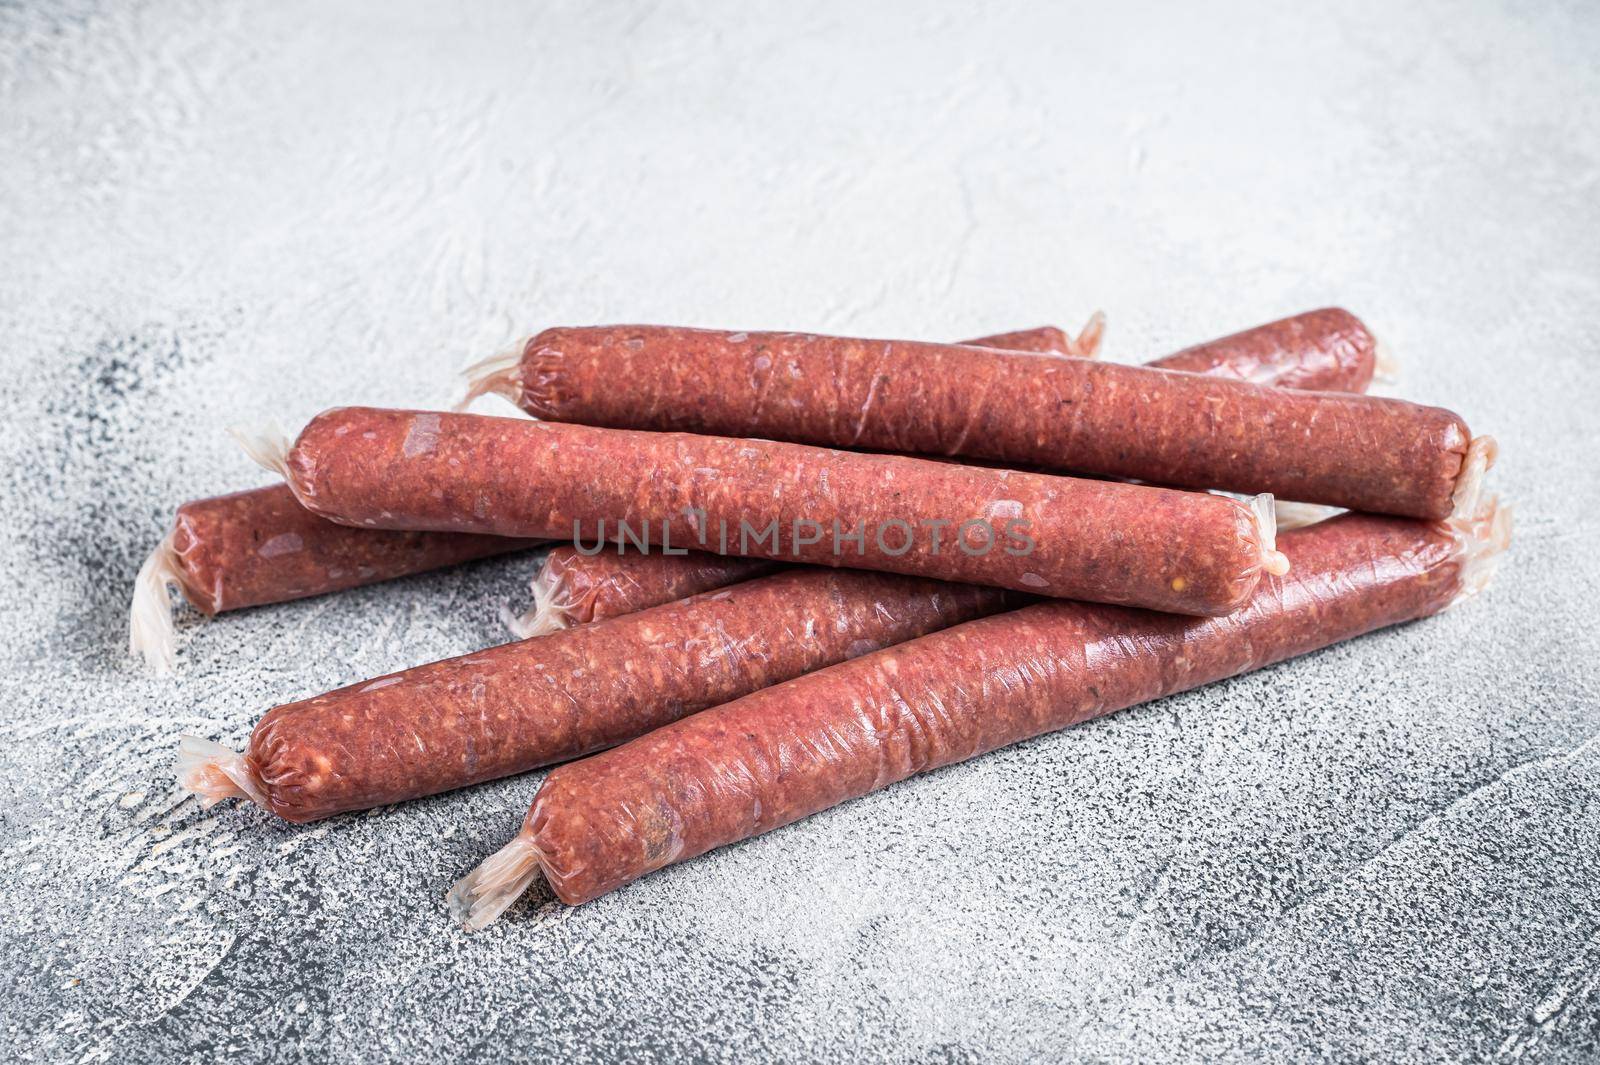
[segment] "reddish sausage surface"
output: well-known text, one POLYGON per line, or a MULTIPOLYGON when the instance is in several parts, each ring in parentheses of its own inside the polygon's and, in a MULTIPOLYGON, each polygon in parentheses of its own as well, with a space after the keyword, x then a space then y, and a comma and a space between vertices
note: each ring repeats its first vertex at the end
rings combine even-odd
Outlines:
MULTIPOLYGON (((597 554, 583 554, 569 548, 554 549, 533 581, 536 607, 512 623, 514 632, 521 636, 626 613, 754 577, 772 563, 692 552, 685 556, 617 552, 609 548, 597 554)), ((1371 383, 1377 342, 1358 318, 1343 309, 1329 308, 1300 314, 1176 352, 1147 365, 1168 369, 1235 377, 1261 384, 1295 388, 1361 392, 1371 383)), ((968 340, 967 345, 1092 356, 1094 352, 1053 326, 968 340)), ((1098 346, 1099 317, 1084 331, 1098 346)))
MULTIPOLYGON (((168 612, 167 584, 175 584, 187 600, 205 614, 320 595, 532 546, 534 542, 478 535, 353 529, 318 517, 299 506, 286 486, 278 485, 190 502, 179 508, 173 530, 145 566, 145 578, 139 582, 130 619, 132 649, 163 669, 171 667, 175 635, 168 612)), ((1024 350, 1092 356, 1099 342, 1101 319, 1097 315, 1077 340, 1055 327, 1041 327, 985 338, 984 343, 1004 341, 1024 350)), ((676 594, 646 602, 635 596, 633 610, 742 580, 731 571, 728 579, 692 587, 682 583, 676 594)), ((754 564, 745 565, 748 577, 758 574, 754 564)))
POLYGON ((1076 338, 1071 337, 1058 327, 1048 326, 983 336, 957 342, 963 345, 1087 358, 1096 358, 1105 332, 1105 316, 1097 311, 1076 338))
POLYGON ((1304 390, 1365 392, 1375 373, 1377 345, 1374 336, 1358 318, 1339 307, 1306 312, 1188 348, 1145 364, 1151 367, 1242 379, 1257 384, 1304 390))
POLYGON ((1084 350, 1061 329, 1054 326, 1043 326, 1030 329, 992 335, 959 342, 966 345, 990 347, 1047 354, 1058 354, 1091 358, 1095 350, 1084 350))
POLYGON ((1490 505, 1459 530, 1397 518, 1351 515, 1283 536, 1294 566, 1287 577, 1270 579, 1245 610, 1224 619, 1197 619, 1079 603, 1049 602, 975 621, 773 687, 690 717, 595 757, 557 768, 545 779, 515 841, 455 888, 451 903, 475 927, 494 917, 540 868, 558 896, 570 905, 590 900, 656 869, 783 825, 910 776, 1132 705, 1262 667, 1372 630, 1436 613, 1484 577, 1467 575, 1510 536, 1490 505))
POLYGON ((274 486, 188 502, 178 509, 173 529, 144 563, 137 578, 130 611, 130 650, 161 672, 172 668, 176 638, 168 589, 175 585, 190 604, 207 614, 324 594, 532 546, 537 542, 467 534, 354 529, 317 516, 300 505, 287 485, 274 486))
POLYGON ((522 536, 572 537, 582 543, 616 538, 619 521, 649 544, 829 565, 891 571, 1041 594, 1199 614, 1225 614, 1247 600, 1265 566, 1281 565, 1251 508, 1213 495, 754 440, 635 432, 460 414, 341 407, 313 418, 287 456, 284 473, 304 506, 346 524, 522 536), (969 521, 963 542, 955 535, 969 521))
POLYGON ((1228 378, 971 347, 784 333, 733 332, 654 326, 551 328, 528 341, 519 368, 519 405, 539 419, 624 428, 702 432, 926 455, 955 455, 1197 488, 1273 493, 1281 498, 1432 519, 1446 516, 1470 435, 1463 420, 1449 410, 1366 396, 1269 388, 1228 378))
POLYGON ((431 794, 577 757, 627 740, 699 710, 808 672, 1003 608, 1008 592, 848 570, 795 570, 623 617, 410 669, 271 710, 258 722, 244 756, 190 737, 180 749, 180 781, 209 801, 230 797, 250 798, 280 817, 301 822, 431 794))
MULTIPOLYGON (((551 551, 531 583, 536 607, 521 616, 507 619, 512 632, 523 639, 571 625, 618 616, 767 574, 780 564, 771 560, 746 558, 693 551, 683 555, 628 553, 609 547, 593 554, 559 546, 551 551)), ((1096 314, 1076 340, 1052 325, 975 338, 963 344, 1081 357, 1095 357, 1104 328, 1104 316, 1096 314)))
POLYGON ((185 599, 206 614, 324 594, 531 546, 538 542, 483 535, 356 529, 321 518, 302 507, 285 484, 189 502, 178 509, 171 543, 185 599))
POLYGON ((533 581, 536 609, 522 619, 514 631, 521 636, 531 636, 572 624, 582 624, 626 614, 763 575, 781 565, 774 560, 720 555, 695 550, 682 555, 627 553, 608 547, 593 555, 565 546, 553 548, 533 581))

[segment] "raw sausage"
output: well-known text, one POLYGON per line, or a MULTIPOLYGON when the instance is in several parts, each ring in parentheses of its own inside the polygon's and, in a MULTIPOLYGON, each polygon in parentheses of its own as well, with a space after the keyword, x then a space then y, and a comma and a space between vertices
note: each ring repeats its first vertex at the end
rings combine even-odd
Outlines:
POLYGON ((1288 577, 1269 579, 1247 608, 1225 619, 1197 619, 1057 600, 981 619, 763 690, 678 722, 603 754, 553 770, 540 787, 517 837, 451 890, 450 908, 472 928, 496 917, 541 871, 561 901, 578 905, 652 871, 780 826, 910 776, 1129 706, 1258 668, 1376 629, 1436 613, 1487 582, 1497 553, 1509 542, 1509 512, 1473 498, 1450 523, 1351 514, 1282 538, 1294 566, 1288 577))
POLYGON ((1444 518, 1470 436, 1465 423, 1450 411, 1374 397, 1291 392, 1218 377, 956 346, 770 333, 733 333, 658 327, 550 329, 529 341, 521 366, 520 405, 536 418, 629 428, 704 432, 913 453, 959 455, 1205 488, 1272 493, 1284 498, 1427 518, 1444 518))
POLYGON ((1039 353, 1080 356, 1077 346, 1065 332, 1054 326, 1044 326, 960 342, 965 344, 1039 353))
POLYGON ((512 389, 521 408, 540 419, 620 428, 697 432, 926 455, 953 455, 1196 488, 1273 494, 1281 498, 1431 519, 1446 517, 1471 435, 1461 417, 1447 410, 1368 396, 1271 388, 1222 377, 954 345, 649 326, 551 328, 528 341, 520 363, 494 386, 512 389))
POLYGON ((1273 547, 1271 510, 1211 495, 752 440, 634 432, 459 414, 340 408, 313 418, 286 457, 260 456, 285 475, 303 505, 334 520, 371 526, 601 540, 634 537, 665 550, 697 546, 723 553, 899 572, 1055 596, 1115 602, 1186 613, 1227 613, 1246 600, 1264 568, 1285 565, 1273 547))
MULTIPOLYGON (((521 616, 506 614, 507 626, 519 639, 637 610, 747 579, 769 570, 774 563, 691 551, 687 556, 619 552, 612 548, 588 555, 569 548, 555 548, 530 583, 535 605, 521 616)), ((1263 385, 1354 392, 1364 391, 1372 379, 1379 344, 1357 317, 1336 307, 1299 314, 1180 351, 1147 364, 1160 368, 1235 377, 1263 385)), ((1104 316, 1096 314, 1075 343, 1053 326, 963 341, 967 345, 1093 357, 1103 333, 1104 316)), ((1304 526, 1331 517, 1336 509, 1278 500, 1276 513, 1279 530, 1304 526)))
POLYGON ((172 669, 175 637, 168 590, 175 586, 189 603, 209 617, 225 611, 324 594, 532 546, 536 541, 468 534, 363 530, 331 522, 302 508, 286 485, 278 485, 188 502, 179 508, 172 529, 145 562, 136 579, 130 615, 130 650, 161 671, 172 669))
POLYGON ((1105 315, 1096 311, 1076 338, 1069 337, 1064 331, 1053 325, 985 336, 958 342, 964 345, 1087 358, 1096 358, 1105 332, 1105 315))
MULTIPOLYGON (((130 650, 158 671, 171 672, 177 638, 168 601, 171 587, 205 615, 328 593, 533 546, 536 541, 463 534, 358 530, 319 518, 299 506, 286 486, 277 485, 189 502, 179 508, 173 528, 140 569, 130 612, 130 650)), ((1009 344, 1024 350, 1094 357, 1103 333, 1104 317, 1096 313, 1076 340, 1057 327, 1040 327, 981 339, 986 343, 1009 344)), ((639 609, 735 582, 775 568, 771 565, 725 558, 726 579, 691 587, 684 582, 676 594, 646 602, 636 597, 630 609, 639 609), (738 576, 731 567, 741 567, 746 576, 738 576)))
MULTIPOLYGON (((1106 328, 1105 314, 1096 311, 1075 339, 1057 326, 1044 326, 990 335, 958 342, 963 345, 1094 359, 1098 356, 1106 328)), ((466 368, 467 390, 454 409, 463 410, 482 394, 502 394, 515 403, 518 391, 518 369, 526 344, 525 340, 511 350, 488 357, 466 368)))
MULTIPOLYGON (((554 547, 529 585, 535 605, 522 615, 505 614, 505 621, 512 634, 523 639, 579 624, 626 614, 770 573, 780 565, 775 561, 691 551, 684 555, 629 553, 609 547, 593 554, 566 547, 554 547)), ((1053 325, 976 338, 965 344, 1091 358, 1096 356, 1105 328, 1104 315, 1096 312, 1076 339, 1053 325)))
POLYGON ((1356 316, 1340 308, 1325 308, 1296 315, 1185 349, 1145 364, 1151 367, 1242 379, 1257 384, 1305 390, 1364 392, 1372 380, 1379 360, 1379 346, 1374 336, 1356 316))
POLYGON ((261 718, 243 755, 194 736, 181 739, 178 768, 180 783, 209 805, 226 797, 247 798, 286 820, 301 822, 445 791, 579 756, 624 741, 703 709, 805 673, 1001 609, 1018 597, 1001 591, 898 576, 809 568, 780 574, 631 615, 395 673, 274 709, 261 718))
POLYGON ((781 564, 773 560, 719 555, 694 550, 682 555, 626 552, 608 546, 592 555, 570 547, 559 546, 552 549, 530 585, 534 600, 533 608, 521 616, 506 617, 508 627, 518 638, 527 638, 602 619, 619 616, 770 573, 781 564))
POLYGON ((667 550, 695 547, 729 554, 905 573, 1055 596, 1143 606, 1182 613, 1224 614, 1246 601, 1264 569, 1287 565, 1273 548, 1270 500, 1251 506, 1213 495, 752 440, 636 432, 461 414, 342 407, 314 417, 285 456, 273 445, 256 456, 283 474, 304 506, 333 520, 365 526, 571 538, 579 543, 629 540, 667 550))

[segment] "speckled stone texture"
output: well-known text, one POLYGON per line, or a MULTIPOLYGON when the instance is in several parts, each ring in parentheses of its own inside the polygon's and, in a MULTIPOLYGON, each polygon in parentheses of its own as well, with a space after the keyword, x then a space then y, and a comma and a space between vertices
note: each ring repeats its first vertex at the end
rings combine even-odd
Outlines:
POLYGON ((0 914, 0 1057, 89 1062, 688 1058, 936 1061, 1294 1059, 1590 1061, 1600 1052, 1600 563, 1600 357, 1600 9, 1589 3, 1283 5, 878 5, 107 3, 0 4, 0 515, 0 914), (514 832, 539 775, 300 829, 235 806, 205 814, 173 790, 174 735, 188 730, 237 744, 269 705, 499 640, 498 603, 523 600, 532 559, 509 558, 203 624, 187 613, 179 679, 146 678, 124 655, 124 607, 135 569, 183 499, 264 483, 222 429, 272 415, 291 428, 329 404, 442 405, 463 360, 550 323, 638 321, 940 338, 1111 314, 1110 356, 1130 361, 1329 302, 1363 315, 1404 364, 1398 395, 1453 407, 1504 444, 1496 481, 1519 505, 1518 539, 1492 591, 1456 612, 944 770, 667 872, 574 911, 538 896, 475 937, 447 923, 442 892, 514 832))

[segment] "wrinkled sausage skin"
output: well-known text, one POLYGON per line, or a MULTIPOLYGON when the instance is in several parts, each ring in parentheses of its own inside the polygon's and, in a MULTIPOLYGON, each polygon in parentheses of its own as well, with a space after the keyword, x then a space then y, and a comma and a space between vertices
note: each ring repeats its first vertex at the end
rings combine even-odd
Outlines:
POLYGON ((187 502, 177 512, 172 541, 176 572, 186 600, 206 614, 325 594, 536 545, 535 541, 469 534, 356 529, 327 520, 301 507, 286 484, 187 502))
POLYGON ((996 348, 1045 354, 1055 354, 1071 356, 1078 355, 1077 346, 1060 327, 1044 326, 1035 328, 985 336, 959 342, 964 345, 996 348))
POLYGON ((529 810, 523 827, 557 896, 571 905, 590 900, 656 869, 777 827, 914 775, 1125 707, 1252 670, 1373 630, 1435 613, 1449 604, 1461 586, 1458 546, 1440 526, 1393 518, 1352 514, 1282 537, 1293 567, 1285 578, 1268 577, 1248 607, 1225 619, 1198 619, 1056 600, 967 623, 749 695, 550 773, 529 810))
POLYGON ((1373 335, 1356 316, 1340 308, 1325 308, 1297 315, 1187 348, 1145 364, 1151 367, 1235 378, 1257 384, 1302 390, 1365 392, 1375 372, 1377 343, 1373 335))
POLYGON ((287 475, 303 505, 350 525, 598 541, 599 522, 624 522, 658 545, 911 574, 1042 594, 1200 614, 1225 614, 1249 599, 1266 560, 1256 517, 1248 507, 1221 496, 754 440, 636 432, 474 415, 339 407, 309 422, 287 458, 287 475), (955 530, 969 520, 991 530, 988 548, 973 528, 967 551, 954 544, 955 530), (742 522, 759 531, 775 523, 783 542, 738 537, 742 522), (816 524, 820 539, 807 545, 790 533, 806 521, 816 524))
MULTIPOLYGON (((554 592, 566 623, 582 624, 639 610, 767 574, 779 564, 771 560, 745 558, 693 551, 683 555, 625 553, 611 548, 591 554, 559 546, 549 553, 537 579, 554 592)), ((1073 356, 1093 355, 1093 351, 1084 352, 1063 330, 1052 325, 968 339, 964 344, 1073 356)))
POLYGON ((889 575, 807 568, 778 574, 645 611, 402 671, 272 709, 255 726, 246 759, 270 812, 297 823, 440 792, 585 755, 771 684, 1013 605, 1019 598, 1003 591, 889 575))
POLYGON ((568 623, 581 624, 623 615, 702 592, 761 576, 774 570, 780 564, 771 560, 724 556, 694 550, 683 555, 624 553, 609 548, 596 554, 585 554, 571 547, 556 547, 547 556, 540 577, 554 593, 568 623))
MULTIPOLYGON (((1360 320, 1343 309, 1327 308, 1286 318, 1179 351, 1147 365, 1182 371, 1235 377, 1255 383, 1305 389, 1361 392, 1370 384, 1374 369, 1376 341, 1360 320)), ((588 556, 569 548, 557 548, 550 553, 539 578, 548 587, 557 589, 570 624, 623 614, 750 578, 769 569, 772 563, 692 552, 685 556, 617 552, 613 548, 588 556)), ((1075 347, 1064 332, 1054 326, 965 340, 962 344, 1070 355, 1075 347)))
POLYGON ((1447 410, 1369 396, 1272 388, 1224 377, 957 345, 651 326, 551 328, 528 340, 522 359, 520 406, 539 419, 621 428, 708 433, 904 453, 956 456, 1197 488, 1274 494, 1280 498, 1430 519, 1445 517, 1470 437, 1463 419, 1447 410))

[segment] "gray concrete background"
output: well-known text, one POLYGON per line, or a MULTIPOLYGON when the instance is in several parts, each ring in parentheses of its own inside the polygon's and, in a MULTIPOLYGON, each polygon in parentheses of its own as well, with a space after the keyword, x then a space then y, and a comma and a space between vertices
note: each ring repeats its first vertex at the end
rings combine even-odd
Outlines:
POLYGON ((0 3, 0 521, 0 936, 4 1057, 84 1062, 671 1058, 941 1061, 1079 1059, 1593 1060, 1600 1051, 1600 644, 1597 640, 1600 370, 1600 8, 1585 3, 1108 5, 93 3, 0 3), (1363 314, 1403 359, 1402 395, 1454 407, 1504 444, 1497 485, 1518 504, 1518 539, 1493 591, 1461 610, 949 769, 660 875, 573 912, 538 898, 476 937, 447 923, 441 893, 514 830, 538 775, 302 829, 235 807, 203 815, 170 781, 174 735, 191 730, 237 744, 272 703, 498 641, 497 604, 520 600, 529 560, 516 558, 202 624, 185 615, 181 678, 149 679, 123 656, 124 606, 137 565, 183 499, 264 483, 224 436, 225 425, 273 415, 291 428, 329 404, 441 405, 463 360, 542 324, 629 320, 943 338, 1109 313, 1111 356, 1129 360, 1334 301, 1363 314))

